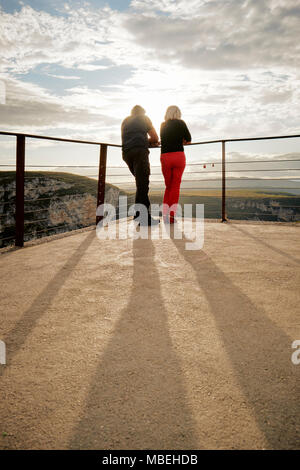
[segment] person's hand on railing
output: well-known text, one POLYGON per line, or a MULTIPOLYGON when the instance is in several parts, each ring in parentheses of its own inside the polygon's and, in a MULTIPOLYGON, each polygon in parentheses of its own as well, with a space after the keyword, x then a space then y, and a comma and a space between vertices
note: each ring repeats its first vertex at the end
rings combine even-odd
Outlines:
POLYGON ((155 148, 160 147, 161 144, 160 141, 156 142, 151 142, 149 139, 149 148, 155 148))
POLYGON ((184 139, 183 140, 183 145, 187 145, 191 144, 191 141, 189 141, 189 142, 184 139))
POLYGON ((159 138, 154 128, 153 128, 148 131, 148 146, 151 147, 158 147, 159 145, 159 138))

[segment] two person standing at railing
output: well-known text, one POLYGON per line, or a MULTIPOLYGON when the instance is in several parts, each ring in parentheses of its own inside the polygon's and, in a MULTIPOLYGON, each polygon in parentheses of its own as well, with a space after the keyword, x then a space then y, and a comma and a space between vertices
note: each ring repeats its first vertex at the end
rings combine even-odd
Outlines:
MULTIPOLYGON (((122 142, 122 155, 136 181, 136 193, 135 204, 142 204, 146 209, 146 217, 143 217, 137 209, 134 218, 138 218, 141 225, 157 225, 160 220, 152 218, 150 213, 149 188, 150 165, 149 160, 149 147, 158 147, 160 143, 158 136, 151 122, 144 109, 137 104, 131 111, 131 115, 124 119, 121 126, 122 142)), ((169 106, 165 115, 165 120, 161 125, 160 131, 161 145, 161 165, 166 187, 163 202, 163 219, 165 223, 173 224, 175 221, 176 210, 179 198, 181 180, 186 161, 183 145, 191 143, 191 135, 185 123, 181 118, 181 112, 177 106, 169 106)))

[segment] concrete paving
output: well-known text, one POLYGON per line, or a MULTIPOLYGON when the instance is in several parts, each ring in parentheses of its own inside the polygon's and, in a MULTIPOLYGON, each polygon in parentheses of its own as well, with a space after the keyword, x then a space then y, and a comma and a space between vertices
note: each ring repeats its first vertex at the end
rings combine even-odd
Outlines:
POLYGON ((300 265, 299 227, 294 225, 206 223, 203 249, 186 250, 186 239, 165 238, 133 239, 100 240, 92 230, 3 254, 0 258, 1 290, 1 310, 0 339, 6 343, 7 365, 0 365, 0 449, 295 449, 300 447, 300 366, 292 362, 293 342, 300 339, 299 305, 300 265))

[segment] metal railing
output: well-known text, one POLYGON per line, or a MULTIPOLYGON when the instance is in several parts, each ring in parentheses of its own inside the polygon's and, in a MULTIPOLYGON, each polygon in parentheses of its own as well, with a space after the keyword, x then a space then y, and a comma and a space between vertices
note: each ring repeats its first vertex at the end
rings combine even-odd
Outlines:
MULTIPOLYGON (((24 205, 26 201, 24 197, 25 175, 26 138, 81 144, 96 145, 100 147, 99 156, 97 194, 97 207, 104 203, 107 165, 107 151, 108 147, 114 147, 121 148, 121 145, 115 144, 91 141, 61 138, 29 134, 0 131, 0 135, 12 136, 16 137, 16 188, 15 211, 15 245, 21 248, 24 244, 24 228, 26 223, 24 219, 25 214, 24 205)), ((221 163, 215 162, 217 164, 221 164, 221 222, 227 221, 226 212, 226 182, 230 180, 226 175, 226 143, 233 142, 242 142, 267 140, 299 138, 300 135, 283 135, 281 136, 274 136, 246 138, 224 139, 213 140, 197 142, 192 142, 189 146, 212 144, 221 143, 221 163)), ((94 166, 74 165, 69 167, 84 168, 95 168, 94 166)), ((41 168, 45 167, 49 168, 52 165, 30 165, 28 166, 41 168)), ((96 224, 101 220, 101 216, 96 216, 96 224)), ((189 166, 197 165, 201 165, 202 163, 193 163, 189 166)), ((266 170, 250 170, 253 171, 268 171, 266 170)), ((286 161, 291 161, 295 162, 297 160, 283 160, 286 161)), ((275 170, 274 171, 284 171, 284 169, 275 170)), ((228 162, 231 163, 244 163, 242 162, 228 162)), ((8 167, 13 165, 0 165, 8 167)), ((231 170, 230 172, 238 171, 242 170, 231 170)), ((116 174, 111 176, 124 176, 116 174)), ((69 165, 63 165, 64 169, 69 165)), ((52 167, 58 168, 57 164, 52 167)), ((214 173, 217 171, 212 171, 209 173, 214 173)), ((214 181, 210 178, 208 181, 214 181)), ((118 167, 109 167, 112 168, 120 168, 118 167)), ((250 161, 245 162, 250 164, 250 161)), ((193 172, 194 174, 200 172, 193 172)))
MULTIPOLYGON (((15 246, 22 247, 24 246, 24 195, 25 170, 25 152, 26 138, 41 139, 53 141, 65 142, 81 144, 96 145, 100 146, 98 181, 97 203, 97 207, 104 203, 105 191, 106 168, 107 156, 107 147, 122 147, 119 145, 99 142, 52 137, 28 134, 0 131, 0 135, 16 136, 16 192, 15 215, 16 224, 15 233, 15 246)), ((96 222, 97 224, 102 217, 96 217, 96 222)))

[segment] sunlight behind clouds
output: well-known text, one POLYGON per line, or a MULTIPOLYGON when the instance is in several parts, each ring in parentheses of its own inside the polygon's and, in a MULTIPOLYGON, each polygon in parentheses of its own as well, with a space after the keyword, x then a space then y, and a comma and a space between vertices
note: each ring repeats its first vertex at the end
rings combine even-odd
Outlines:
POLYGON ((136 103, 143 106, 158 131, 167 107, 172 104, 178 105, 196 140, 215 138, 297 133, 299 126, 300 83, 299 54, 300 9, 298 0, 229 0, 225 1, 189 0, 132 0, 128 8, 119 8, 119 2, 65 2, 59 7, 57 2, 45 10, 40 1, 40 8, 34 8, 29 0, 13 12, 2 7, 0 11, 1 19, 0 50, 1 79, 8 92, 8 99, 5 105, 0 105, 0 126, 4 130, 51 133, 67 132, 69 136, 100 139, 120 142, 120 123, 136 103), (54 13, 58 7, 63 13, 54 13))

